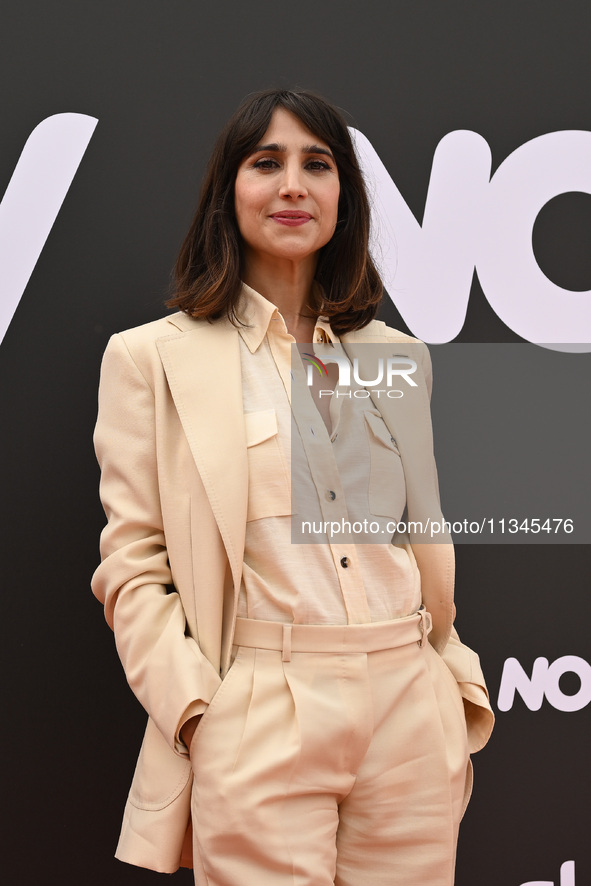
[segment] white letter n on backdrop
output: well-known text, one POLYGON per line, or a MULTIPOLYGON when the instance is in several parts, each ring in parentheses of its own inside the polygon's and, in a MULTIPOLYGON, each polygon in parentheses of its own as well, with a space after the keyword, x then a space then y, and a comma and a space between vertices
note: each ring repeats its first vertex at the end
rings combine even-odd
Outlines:
POLYGON ((450 341, 459 333, 464 323, 479 244, 482 209, 486 204, 492 161, 490 149, 485 139, 475 132, 460 130, 446 134, 435 150, 422 224, 417 221, 369 140, 359 131, 351 129, 373 207, 371 249, 382 275, 386 289, 412 332, 428 342, 439 343, 450 341))
POLYGON ((94 131, 98 120, 91 116, 73 113, 63 113, 46 118, 33 130, 26 143, 0 205, 0 343, 6 332, 94 131))
POLYGON ((508 658, 505 662, 500 683, 497 706, 500 711, 509 711, 512 707, 516 691, 519 693, 530 711, 536 711, 541 708, 545 693, 547 676, 549 665, 548 659, 539 656, 534 663, 530 679, 516 658, 508 658))

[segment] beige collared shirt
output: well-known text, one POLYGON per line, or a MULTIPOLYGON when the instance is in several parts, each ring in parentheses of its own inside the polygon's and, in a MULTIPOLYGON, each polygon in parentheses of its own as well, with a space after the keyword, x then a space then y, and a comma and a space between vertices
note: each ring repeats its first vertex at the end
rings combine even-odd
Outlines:
MULTIPOLYGON (((239 314, 247 325, 239 326, 244 406, 249 466, 249 499, 243 574, 238 613, 241 617, 307 624, 338 624, 382 621, 410 614, 420 606, 420 576, 404 549, 391 545, 391 523, 401 518, 406 498, 403 471, 397 447, 380 415, 360 384, 343 391, 337 386, 330 396, 330 433, 307 387, 307 369, 276 306, 245 285, 239 314), (327 534, 317 531, 326 523, 344 528, 327 534)), ((321 359, 343 351, 327 320, 318 319, 309 353, 321 359)))

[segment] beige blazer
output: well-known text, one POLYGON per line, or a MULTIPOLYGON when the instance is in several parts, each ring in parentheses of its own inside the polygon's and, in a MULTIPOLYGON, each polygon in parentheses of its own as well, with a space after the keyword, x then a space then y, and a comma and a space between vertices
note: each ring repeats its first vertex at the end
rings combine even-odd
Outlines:
MULTIPOLYGON (((101 496, 108 521, 101 538, 102 561, 92 580, 93 593, 103 602, 129 684, 150 716, 128 800, 116 856, 123 861, 170 873, 182 863, 190 866, 190 840, 184 840, 190 821, 191 764, 178 732, 195 700, 209 703, 229 665, 242 567, 247 509, 248 470, 237 328, 224 319, 210 324, 179 313, 112 337, 106 350, 102 368, 95 445, 102 471, 101 496)), ((380 399, 377 405, 400 449, 406 481, 409 521, 441 518, 433 450, 429 405, 431 370, 427 347, 375 320, 362 330, 341 338, 350 358, 357 355, 362 369, 366 351, 356 351, 356 344, 371 342, 395 343, 393 353, 416 359, 418 390, 398 400, 380 399)), ((453 547, 446 537, 439 543, 420 544, 416 533, 398 539, 415 559, 421 575, 423 600, 433 617, 431 640, 454 674, 464 696, 471 752, 481 749, 489 737, 493 719, 477 655, 461 643, 453 630, 453 547)))

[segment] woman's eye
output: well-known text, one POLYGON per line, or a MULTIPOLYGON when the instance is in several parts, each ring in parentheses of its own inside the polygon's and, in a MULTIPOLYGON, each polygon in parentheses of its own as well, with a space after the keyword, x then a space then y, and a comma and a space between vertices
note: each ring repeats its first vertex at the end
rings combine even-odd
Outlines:
POLYGON ((313 171, 320 171, 329 170, 330 168, 329 164, 323 160, 314 160, 308 161, 307 168, 313 171))
POLYGON ((269 169, 273 169, 278 167, 277 161, 271 158, 265 158, 258 160, 253 164, 253 168, 266 170, 269 169))

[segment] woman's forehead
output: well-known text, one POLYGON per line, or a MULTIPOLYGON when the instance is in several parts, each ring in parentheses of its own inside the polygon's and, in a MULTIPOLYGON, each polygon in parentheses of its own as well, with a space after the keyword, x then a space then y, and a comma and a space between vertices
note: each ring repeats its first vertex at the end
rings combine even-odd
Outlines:
POLYGON ((283 108, 275 108, 270 123, 261 140, 260 144, 267 144, 271 143, 290 146, 294 144, 304 147, 308 145, 318 145, 329 149, 329 145, 323 138, 309 129, 297 115, 283 108))

